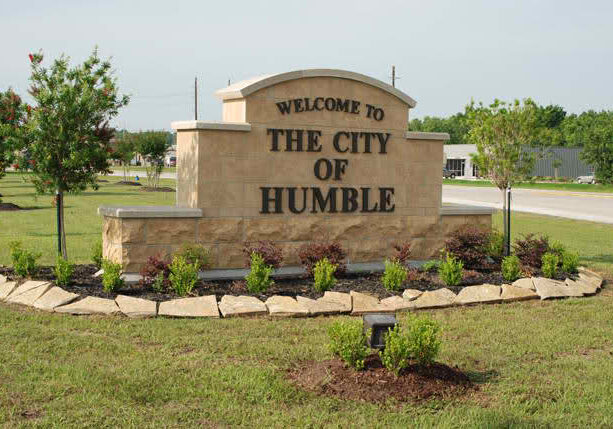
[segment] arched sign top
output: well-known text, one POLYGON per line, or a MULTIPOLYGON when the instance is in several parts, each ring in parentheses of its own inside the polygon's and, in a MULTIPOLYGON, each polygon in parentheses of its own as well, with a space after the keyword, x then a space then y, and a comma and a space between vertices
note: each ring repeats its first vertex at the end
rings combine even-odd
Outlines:
POLYGON ((333 77, 357 81, 383 90, 396 97, 406 104, 411 108, 416 107, 416 101, 403 92, 392 86, 384 82, 359 73, 335 69, 308 69, 270 75, 266 75, 238 82, 227 87, 217 91, 216 95, 224 101, 244 98, 257 91, 283 82, 305 78, 324 77, 333 77))

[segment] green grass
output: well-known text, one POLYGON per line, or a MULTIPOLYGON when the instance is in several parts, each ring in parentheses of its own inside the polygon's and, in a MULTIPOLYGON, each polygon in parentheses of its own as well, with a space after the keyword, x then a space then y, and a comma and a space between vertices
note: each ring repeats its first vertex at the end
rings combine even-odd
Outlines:
MULTIPOLYGON (((141 175, 143 175, 139 173, 144 173, 146 172, 146 168, 141 166, 135 166, 130 168, 130 175, 133 177, 134 173, 138 173, 141 175)), ((162 173, 176 173, 176 167, 164 167, 162 171, 162 173)), ((123 167, 119 166, 114 166, 116 167, 111 167, 111 170, 115 172, 115 173, 119 173, 123 174, 123 167)))
MULTIPOLYGON (((514 186, 514 188, 550 190, 570 191, 579 192, 588 192, 613 193, 613 185, 597 184, 593 185, 589 184, 567 183, 522 183, 514 186)), ((456 185, 482 187, 493 187, 492 183, 488 181, 476 180, 452 179, 444 179, 442 184, 449 185, 456 185)))
MULTIPOLYGON (((78 263, 89 262, 91 244, 101 238, 102 218, 96 213, 99 205, 175 205, 176 193, 150 192, 143 192, 139 188, 115 184, 123 178, 110 176, 101 178, 110 182, 101 184, 99 191, 89 190, 78 195, 65 195, 65 224, 67 232, 67 248, 69 259, 78 263)), ((32 186, 24 181, 22 175, 10 173, 0 181, 0 190, 3 202, 16 204, 29 210, 17 211, 0 211, 0 243, 4 244, 14 240, 19 240, 28 248, 42 253, 40 264, 54 264, 57 246, 56 210, 51 204, 53 198, 49 195, 37 196, 32 186)), ((0 245, 0 264, 8 265, 10 261, 8 246, 0 245)), ((160 185, 174 187, 175 180, 162 180, 160 185)))

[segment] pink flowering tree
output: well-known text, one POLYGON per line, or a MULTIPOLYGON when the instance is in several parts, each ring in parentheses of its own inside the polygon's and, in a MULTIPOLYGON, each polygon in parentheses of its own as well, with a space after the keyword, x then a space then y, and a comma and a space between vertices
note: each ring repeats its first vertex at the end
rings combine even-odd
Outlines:
POLYGON ((21 140, 20 136, 24 130, 24 125, 31 110, 30 106, 22 102, 22 99, 10 88, 4 92, 0 92, 0 179, 4 176, 7 169, 15 159, 15 153, 19 146, 21 140))
POLYGON ((97 48, 82 64, 70 67, 69 58, 63 55, 54 61, 48 68, 43 67, 43 53, 30 54, 31 72, 29 92, 34 102, 21 139, 19 167, 31 171, 31 179, 38 193, 56 193, 58 220, 58 245, 63 257, 67 258, 64 222, 64 194, 81 192, 88 188, 98 189, 97 175, 109 172, 109 155, 112 151, 110 144, 115 130, 109 126, 109 121, 119 113, 119 109, 128 104, 130 98, 119 94, 116 80, 112 75, 111 62, 99 59, 97 48))

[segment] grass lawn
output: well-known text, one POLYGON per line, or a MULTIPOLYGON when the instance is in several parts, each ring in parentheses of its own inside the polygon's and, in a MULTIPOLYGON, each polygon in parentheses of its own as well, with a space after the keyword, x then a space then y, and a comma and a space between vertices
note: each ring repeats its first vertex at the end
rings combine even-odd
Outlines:
MULTIPOLYGON (((613 193, 613 185, 596 184, 594 185, 589 184, 567 183, 523 183, 515 186, 514 188, 532 189, 555 190, 581 192, 590 192, 613 193)), ((442 184, 449 185, 456 185, 482 187, 493 187, 490 181, 476 180, 450 179, 444 179, 442 184)))

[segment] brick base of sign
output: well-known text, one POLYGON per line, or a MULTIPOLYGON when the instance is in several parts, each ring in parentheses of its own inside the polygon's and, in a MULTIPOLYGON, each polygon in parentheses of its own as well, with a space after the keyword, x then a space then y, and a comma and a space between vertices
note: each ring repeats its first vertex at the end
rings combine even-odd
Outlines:
POLYGON ((105 315, 122 314, 128 317, 150 317, 163 316, 170 317, 217 318, 266 316, 271 318, 288 317, 306 317, 341 314, 360 315, 368 313, 393 313, 397 312, 516 301, 590 296, 598 292, 603 284, 602 276, 581 267, 577 280, 568 279, 564 282, 543 278, 532 278, 520 279, 512 285, 485 285, 465 287, 458 295, 446 288, 425 292, 408 289, 402 295, 380 300, 369 295, 353 291, 349 293, 326 292, 322 298, 315 300, 303 297, 273 296, 264 302, 254 297, 224 295, 218 303, 214 295, 202 297, 185 298, 158 303, 142 299, 136 299, 120 295, 115 300, 92 297, 74 297, 57 287, 52 288, 49 283, 29 281, 17 286, 0 275, 0 290, 5 292, 0 301, 28 306, 46 311, 79 315, 105 315), (41 292, 34 301, 19 298, 33 291, 41 292))

